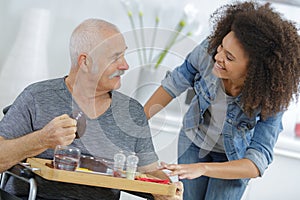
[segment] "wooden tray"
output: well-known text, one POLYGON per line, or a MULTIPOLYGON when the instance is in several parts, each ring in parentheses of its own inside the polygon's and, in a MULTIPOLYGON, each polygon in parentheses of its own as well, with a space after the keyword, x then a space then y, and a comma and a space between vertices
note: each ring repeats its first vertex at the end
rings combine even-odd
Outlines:
POLYGON ((40 176, 45 179, 53 181, 72 183, 85 185, 94 186, 124 190, 140 192, 155 194, 164 195, 175 195, 176 189, 177 189, 174 185, 168 184, 163 184, 133 180, 129 180, 125 178, 119 178, 106 175, 97 174, 82 172, 71 171, 61 170, 54 169, 47 166, 46 167, 46 163, 51 163, 51 160, 42 159, 38 158, 28 158, 26 163, 30 163, 31 168, 37 168, 40 170, 33 170, 34 173, 40 176))

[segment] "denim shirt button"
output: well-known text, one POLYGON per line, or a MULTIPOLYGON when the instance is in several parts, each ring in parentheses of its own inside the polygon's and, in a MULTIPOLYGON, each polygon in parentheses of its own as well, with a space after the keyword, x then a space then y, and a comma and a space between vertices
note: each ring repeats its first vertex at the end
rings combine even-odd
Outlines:
POLYGON ((231 112, 230 114, 229 112, 228 117, 232 117, 231 118, 234 116, 231 112))
POLYGON ((231 124, 232 124, 232 120, 230 119, 228 119, 227 122, 231 124))

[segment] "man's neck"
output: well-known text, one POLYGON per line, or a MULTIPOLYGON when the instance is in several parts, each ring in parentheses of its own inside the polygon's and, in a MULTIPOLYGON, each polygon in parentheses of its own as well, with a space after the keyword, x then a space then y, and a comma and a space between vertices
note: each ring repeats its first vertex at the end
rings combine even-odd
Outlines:
POLYGON ((81 110, 90 118, 96 118, 103 114, 110 106, 111 102, 111 93, 108 91, 96 91, 96 89, 92 89, 91 87, 85 86, 81 84, 78 82, 72 81, 72 78, 67 77, 65 80, 66 85, 70 92, 73 98, 81 110))

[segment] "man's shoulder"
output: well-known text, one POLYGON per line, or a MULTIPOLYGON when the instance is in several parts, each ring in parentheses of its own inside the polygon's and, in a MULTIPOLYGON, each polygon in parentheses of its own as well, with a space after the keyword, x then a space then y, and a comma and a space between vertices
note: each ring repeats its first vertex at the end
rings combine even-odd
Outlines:
POLYGON ((134 104, 138 106, 142 106, 137 100, 125 94, 118 91, 112 91, 112 94, 115 101, 118 101, 118 103, 123 102, 123 103, 127 103, 134 104))
POLYGON ((50 90, 60 90, 65 88, 63 86, 64 78, 56 78, 54 79, 50 79, 41 81, 34 83, 33 83, 25 88, 25 91, 29 91, 31 93, 35 94, 39 93, 48 92, 50 90))
POLYGON ((127 99, 133 99, 131 97, 119 91, 114 90, 112 91, 111 92, 113 96, 114 97, 119 98, 122 99, 120 98, 127 99))

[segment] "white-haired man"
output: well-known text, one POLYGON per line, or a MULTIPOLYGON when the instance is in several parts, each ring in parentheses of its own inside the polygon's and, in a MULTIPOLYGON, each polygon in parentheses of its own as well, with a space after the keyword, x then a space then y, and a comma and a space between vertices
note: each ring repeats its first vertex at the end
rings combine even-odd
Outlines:
MULTIPOLYGON (((69 145, 79 148, 83 154, 111 159, 115 154, 121 150, 127 154, 134 151, 139 158, 138 170, 142 172, 156 171, 158 158, 154 150, 149 127, 142 106, 135 100, 116 91, 120 86, 120 76, 129 68, 124 56, 127 47, 124 38, 116 26, 103 20, 95 19, 88 19, 83 22, 73 31, 70 41, 71 68, 69 74, 64 77, 35 83, 27 87, 18 97, 0 123, 0 147, 11 150, 0 154, 0 170, 2 171, 27 158, 34 156, 49 159, 53 159, 53 149, 58 145, 69 145), (85 134, 78 139, 74 139, 77 129, 77 121, 70 117, 74 111, 80 111, 85 114, 86 122, 85 134)), ((119 190, 58 182, 51 182, 37 177, 38 187, 38 199, 119 199, 120 194, 119 190)), ((11 177, 7 184, 6 189, 20 197, 27 196, 28 189, 26 184, 11 177)), ((157 196, 156 199, 181 199, 182 190, 175 197, 157 196)), ((157 172, 162 178, 167 176, 162 172, 157 172)), ((181 183, 176 183, 178 187, 182 189, 181 183)))

